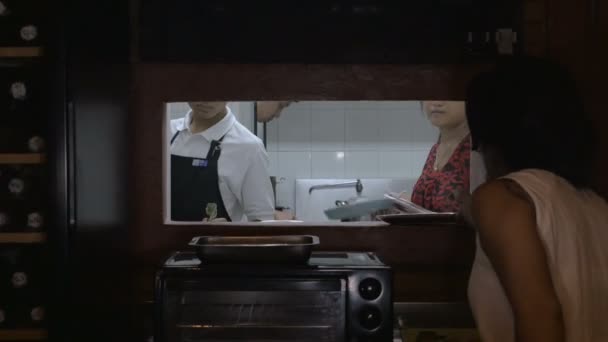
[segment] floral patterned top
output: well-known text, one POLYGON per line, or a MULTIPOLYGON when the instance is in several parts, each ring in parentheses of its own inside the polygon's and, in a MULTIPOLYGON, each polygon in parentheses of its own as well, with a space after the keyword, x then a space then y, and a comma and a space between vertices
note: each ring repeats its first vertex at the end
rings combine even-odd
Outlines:
POLYGON ((470 135, 467 135, 459 144, 448 161, 442 169, 435 171, 434 167, 438 145, 439 144, 435 144, 430 151, 421 175, 414 187, 411 198, 412 202, 429 210, 437 212, 458 212, 460 209, 460 197, 463 193, 469 192, 469 173, 471 144, 470 135))

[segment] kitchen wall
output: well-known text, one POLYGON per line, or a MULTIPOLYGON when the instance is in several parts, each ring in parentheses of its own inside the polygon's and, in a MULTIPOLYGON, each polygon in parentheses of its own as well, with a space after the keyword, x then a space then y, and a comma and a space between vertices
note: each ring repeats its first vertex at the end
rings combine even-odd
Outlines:
POLYGON ((385 101, 344 101, 340 102, 304 102, 293 104, 284 111, 279 118, 267 123, 267 148, 271 162, 271 173, 279 178, 277 189, 277 205, 294 208, 294 200, 295 178, 344 178, 348 179, 365 178, 415 178, 419 176, 428 153, 438 136, 437 130, 431 126, 421 111, 420 101, 385 101))
MULTIPOLYGON (((428 153, 438 136, 438 130, 431 125, 422 112, 420 101, 307 101, 292 104, 281 113, 280 117, 267 123, 267 148, 270 161, 270 173, 277 178, 277 205, 291 208, 295 208, 295 180, 301 178, 351 179, 362 178, 417 178, 420 174, 428 153)), ((251 129, 253 118, 253 102, 232 102, 228 104, 236 114, 238 120, 251 129)), ((186 104, 175 103, 169 106, 170 117, 174 118, 183 116, 189 110, 186 104)), ((263 137, 263 124, 258 124, 258 136, 263 137)))

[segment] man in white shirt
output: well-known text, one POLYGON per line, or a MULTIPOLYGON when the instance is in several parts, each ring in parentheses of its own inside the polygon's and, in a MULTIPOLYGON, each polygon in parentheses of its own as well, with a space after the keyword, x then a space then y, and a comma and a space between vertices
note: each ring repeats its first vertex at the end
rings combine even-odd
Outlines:
POLYGON ((262 141, 237 121, 225 102, 190 102, 191 111, 183 118, 171 121, 171 140, 170 144, 171 166, 171 221, 242 221, 245 217, 250 221, 270 220, 274 218, 274 197, 268 169, 269 160, 262 141))

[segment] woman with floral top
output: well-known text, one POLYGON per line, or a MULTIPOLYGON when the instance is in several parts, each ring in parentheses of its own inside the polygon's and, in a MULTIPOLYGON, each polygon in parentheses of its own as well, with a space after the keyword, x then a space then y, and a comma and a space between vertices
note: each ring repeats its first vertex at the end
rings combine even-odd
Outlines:
POLYGON ((432 125, 439 129, 440 135, 437 143, 432 147, 428 156, 421 175, 414 187, 411 197, 412 202, 426 209, 437 212, 460 212, 460 198, 469 193, 469 174, 471 145, 469 129, 466 118, 464 101, 424 101, 423 108, 432 125))

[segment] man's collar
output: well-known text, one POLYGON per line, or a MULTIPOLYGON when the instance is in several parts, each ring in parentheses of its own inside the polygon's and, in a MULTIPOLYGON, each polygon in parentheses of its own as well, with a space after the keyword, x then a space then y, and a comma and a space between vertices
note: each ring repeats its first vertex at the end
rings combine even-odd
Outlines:
MULTIPOLYGON (((212 126, 205 130, 196 134, 203 136, 206 140, 210 141, 217 140, 221 139, 232 127, 236 121, 236 119, 229 107, 225 107, 227 112, 224 118, 212 126)), ((192 113, 193 112, 189 111, 184 118, 183 122, 181 127, 178 127, 179 130, 186 130, 190 132, 189 124, 192 119, 192 113)))

